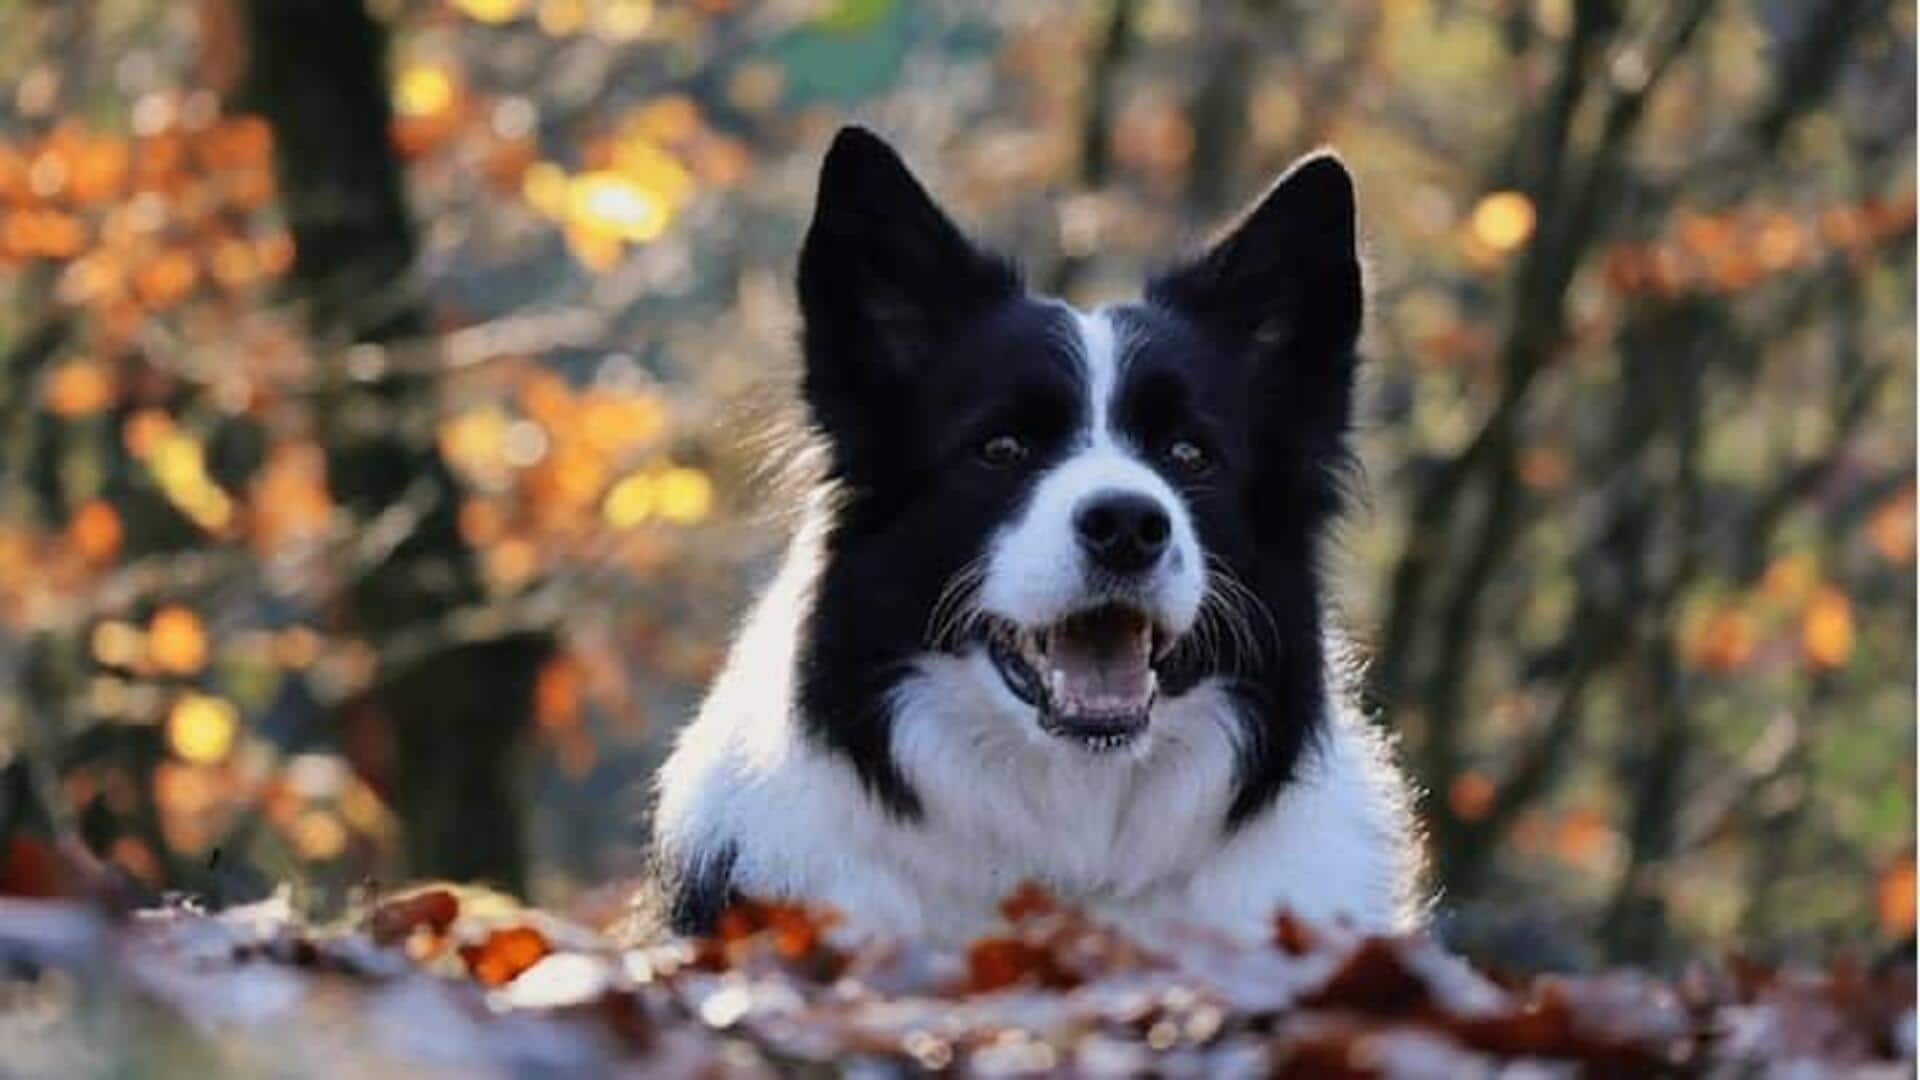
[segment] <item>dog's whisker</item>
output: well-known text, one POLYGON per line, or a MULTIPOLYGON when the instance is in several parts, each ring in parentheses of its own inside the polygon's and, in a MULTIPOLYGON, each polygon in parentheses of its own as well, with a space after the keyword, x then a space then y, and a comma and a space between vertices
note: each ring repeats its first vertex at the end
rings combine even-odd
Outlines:
POLYGON ((1207 579, 1201 605, 1201 618, 1196 624, 1197 651, 1215 668, 1226 668, 1236 675, 1244 673, 1245 667, 1261 654, 1264 628, 1266 641, 1277 648, 1280 640, 1277 625, 1263 602, 1223 561, 1209 553, 1207 579), (1230 645, 1231 656, 1223 655, 1230 645))
POLYGON ((1268 642, 1277 649, 1283 639, 1276 619, 1264 600, 1252 589, 1219 557, 1208 553, 1209 592, 1218 589, 1231 595, 1233 605, 1247 624, 1250 645, 1257 647, 1259 636, 1252 625, 1253 618, 1257 616, 1266 632, 1268 642))
POLYGON ((985 575, 985 559, 977 556, 966 563, 949 578, 930 611, 925 638, 930 648, 943 648, 962 640, 961 635, 977 627, 987 615, 977 608, 977 594, 985 575))

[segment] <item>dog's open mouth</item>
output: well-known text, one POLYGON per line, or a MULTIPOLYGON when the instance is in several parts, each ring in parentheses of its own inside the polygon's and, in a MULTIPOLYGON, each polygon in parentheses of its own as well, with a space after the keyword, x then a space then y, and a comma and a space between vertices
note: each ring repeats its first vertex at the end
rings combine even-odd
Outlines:
POLYGON ((989 655, 1011 691, 1038 711, 1042 728, 1053 735, 1076 740, 1090 749, 1105 751, 1125 746, 1145 730, 1160 681, 1154 665, 1171 649, 1172 635, 1136 606, 1112 603, 1077 612, 1044 628, 1029 630, 998 621, 988 635, 989 655))

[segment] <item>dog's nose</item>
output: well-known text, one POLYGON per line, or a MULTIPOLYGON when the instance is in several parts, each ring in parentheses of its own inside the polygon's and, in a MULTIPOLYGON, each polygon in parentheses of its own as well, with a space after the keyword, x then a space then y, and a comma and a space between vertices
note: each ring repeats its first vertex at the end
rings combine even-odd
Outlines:
POLYGON ((1158 501, 1138 493, 1106 493, 1094 496, 1081 505, 1075 515, 1075 526, 1080 545, 1096 566, 1115 574, 1137 574, 1153 566, 1165 551, 1170 540, 1171 524, 1168 514, 1158 501))

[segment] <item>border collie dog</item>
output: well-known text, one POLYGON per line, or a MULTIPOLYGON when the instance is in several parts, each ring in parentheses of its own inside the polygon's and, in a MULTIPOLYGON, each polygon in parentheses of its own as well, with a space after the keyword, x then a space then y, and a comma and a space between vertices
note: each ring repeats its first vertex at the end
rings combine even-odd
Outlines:
POLYGON ((877 135, 848 127, 828 151, 797 276, 804 342, 803 398, 824 454, 824 474, 776 578, 749 617, 711 694, 661 770, 653 838, 673 927, 702 933, 736 895, 804 900, 835 908, 855 930, 956 940, 993 926, 998 901, 1026 880, 1121 926, 1188 925, 1238 938, 1268 934, 1276 910, 1384 931, 1416 920, 1414 839, 1403 786, 1382 742, 1345 702, 1315 573, 1322 532, 1340 506, 1362 297, 1351 178, 1336 157, 1318 154, 1295 165, 1217 245, 1152 281, 1141 301, 1086 311, 1027 292, 1013 267, 969 242, 877 135))

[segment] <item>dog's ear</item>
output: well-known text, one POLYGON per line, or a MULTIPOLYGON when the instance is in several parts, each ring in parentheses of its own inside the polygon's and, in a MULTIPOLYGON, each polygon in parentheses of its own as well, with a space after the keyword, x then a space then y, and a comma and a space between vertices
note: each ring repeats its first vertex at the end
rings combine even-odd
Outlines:
POLYGON ((798 288, 806 345, 805 391, 820 423, 832 431, 838 402, 886 392, 910 374, 927 347, 967 317, 1020 292, 1020 280, 1007 263, 976 248, 946 216, 886 142, 863 127, 845 127, 837 135, 822 165, 815 209, 799 262, 798 288))
POLYGON ((1351 383, 1361 314, 1361 291, 1354 219, 1354 181, 1338 158, 1321 151, 1296 162, 1212 248, 1149 284, 1148 299, 1183 313, 1235 350, 1255 350, 1264 361, 1283 361, 1295 391, 1313 382, 1351 383))
POLYGON ((1321 152, 1302 159, 1287 171, 1234 226, 1200 256, 1157 278, 1148 289, 1149 298, 1188 316, 1231 343, 1273 351, 1298 344, 1352 345, 1360 329, 1361 303, 1353 181, 1343 164, 1333 154, 1321 152))
POLYGON ((1188 318, 1229 351, 1248 358, 1253 448, 1261 463, 1263 482, 1254 488, 1255 515, 1278 522, 1324 519, 1342 505, 1344 468, 1350 463, 1345 438, 1351 424, 1357 342, 1362 320, 1362 279, 1357 250, 1354 184, 1344 164, 1324 151, 1293 165, 1236 225, 1200 256, 1154 280, 1147 298, 1188 318))

